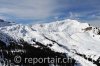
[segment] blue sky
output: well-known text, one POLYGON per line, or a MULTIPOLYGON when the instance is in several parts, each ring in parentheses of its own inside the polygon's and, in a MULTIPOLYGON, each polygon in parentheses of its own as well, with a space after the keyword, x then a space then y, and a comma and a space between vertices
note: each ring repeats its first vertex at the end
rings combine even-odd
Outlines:
POLYGON ((59 20, 71 18, 69 19, 76 19, 83 22, 86 22, 98 25, 99 23, 100 25, 100 0, 0 0, 0 18, 7 20, 14 21, 14 22, 26 24, 37 23, 49 22, 59 20))

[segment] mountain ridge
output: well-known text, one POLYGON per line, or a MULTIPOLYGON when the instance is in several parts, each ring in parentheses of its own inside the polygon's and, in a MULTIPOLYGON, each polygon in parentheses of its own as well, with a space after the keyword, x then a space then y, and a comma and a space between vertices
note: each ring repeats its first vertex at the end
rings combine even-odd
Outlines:
MULTIPOLYGON (((78 59, 76 60, 80 62, 80 64, 83 66, 87 63, 90 63, 86 66, 94 66, 96 65, 90 62, 91 61, 87 62, 86 61, 88 60, 83 59, 85 60, 81 61, 82 59, 81 57, 77 56, 74 57, 73 55, 76 55, 76 53, 80 54, 81 56, 81 54, 86 55, 87 58, 91 58, 96 61, 100 56, 99 45, 100 47, 100 34, 99 36, 100 29, 92 26, 87 23, 81 23, 76 20, 66 19, 67 20, 58 21, 50 23, 43 24, 29 25, 16 24, 12 25, 4 26, 5 27, 1 26, 0 29, 0 34, 4 40, 7 34, 9 36, 6 40, 10 38, 16 40, 18 43, 20 39, 22 39, 27 42, 31 44, 32 45, 34 44, 33 40, 35 40, 50 48, 52 50, 56 52, 60 52, 67 53, 70 55, 72 55, 73 58, 78 59), (81 58, 79 59, 76 58, 76 57, 81 58), (90 46, 87 46, 88 45, 90 46)), ((4 41, 1 38, 0 39, 0 40, 4 41)), ((33 47, 39 47, 37 46, 39 45, 35 46, 33 47)), ((10 43, 6 42, 7 43, 9 44, 10 43)))

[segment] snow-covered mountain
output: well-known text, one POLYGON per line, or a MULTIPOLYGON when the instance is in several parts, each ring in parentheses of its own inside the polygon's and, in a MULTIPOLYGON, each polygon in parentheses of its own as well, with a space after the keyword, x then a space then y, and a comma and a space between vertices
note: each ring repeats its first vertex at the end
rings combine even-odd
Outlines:
POLYGON ((0 19, 0 27, 9 26, 16 24, 13 22, 6 21, 2 19, 0 19))
POLYGON ((21 38, 22 39, 27 42, 31 44, 33 46, 37 48, 38 47, 40 47, 36 44, 37 45, 33 45, 36 43, 32 40, 34 40, 41 43, 45 46, 46 46, 52 50, 53 51, 62 53, 66 53, 77 61, 78 61, 79 64, 75 66, 99 66, 100 64, 99 65, 100 55, 100 29, 98 27, 94 27, 87 23, 83 23, 79 22, 76 20, 67 19, 65 20, 59 21, 48 23, 43 24, 27 25, 17 24, 13 24, 8 22, 2 21, 0 23, 0 40, 6 43, 7 46, 9 43, 9 39, 13 39, 17 42, 19 42, 21 38), (87 61, 87 58, 90 58, 88 59, 87 61), (93 62, 91 61, 93 60, 94 61, 93 62), (93 59, 91 60, 89 60, 90 59, 91 59, 93 59))

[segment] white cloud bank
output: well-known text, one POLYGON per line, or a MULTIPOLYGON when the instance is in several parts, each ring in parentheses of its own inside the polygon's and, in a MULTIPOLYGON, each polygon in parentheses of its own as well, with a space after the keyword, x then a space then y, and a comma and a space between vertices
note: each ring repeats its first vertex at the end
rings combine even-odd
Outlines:
POLYGON ((54 2, 57 0, 9 0, 11 1, 7 0, 1 0, 3 1, 0 0, 1 3, 4 3, 0 5, 0 13, 10 14, 14 15, 18 17, 25 18, 34 18, 39 19, 46 18, 50 16, 52 16, 57 13, 55 12, 54 11, 61 6, 57 5, 57 2, 54 2))

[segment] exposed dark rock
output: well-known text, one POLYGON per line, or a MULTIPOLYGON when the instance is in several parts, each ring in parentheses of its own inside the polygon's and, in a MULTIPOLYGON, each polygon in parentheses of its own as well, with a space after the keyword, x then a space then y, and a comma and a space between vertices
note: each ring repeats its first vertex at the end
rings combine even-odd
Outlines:
POLYGON ((91 63, 98 65, 96 66, 100 66, 100 56, 96 61, 91 58, 86 57, 86 55, 78 53, 75 53, 78 55, 89 61, 93 62, 91 63))
POLYGON ((0 19, 0 22, 4 22, 4 20, 2 19, 0 19))
POLYGON ((82 30, 88 31, 93 29, 92 28, 92 27, 88 27, 82 30))

